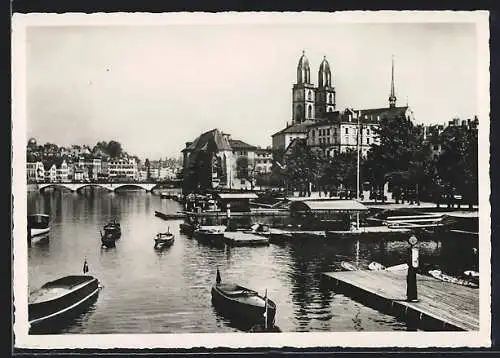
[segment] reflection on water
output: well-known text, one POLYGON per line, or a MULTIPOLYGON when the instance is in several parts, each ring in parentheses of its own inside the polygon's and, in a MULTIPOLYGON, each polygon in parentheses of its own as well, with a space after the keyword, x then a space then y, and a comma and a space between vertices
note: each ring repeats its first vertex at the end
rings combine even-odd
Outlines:
MULTIPOLYGON (((228 248, 212 247, 179 233, 180 220, 164 221, 154 216, 154 209, 171 214, 181 210, 179 203, 140 191, 110 193, 96 188, 89 188, 80 194, 57 191, 28 194, 28 213, 45 212, 51 216, 50 240, 43 244, 28 248, 28 280, 31 291, 44 283, 64 275, 81 273, 84 256, 88 262, 90 273, 98 278, 104 287, 92 307, 62 331, 66 333, 173 333, 230 332, 242 329, 216 312, 211 303, 211 286, 215 283, 216 268, 219 267, 223 281, 232 281, 253 289, 263 295, 266 289, 270 298, 277 304, 276 324, 283 332, 310 331, 387 331, 408 329, 405 323, 366 307, 339 293, 335 293, 322 277, 321 272, 341 270, 341 261, 356 261, 356 240, 306 240, 254 248, 236 247, 228 248), (121 222, 122 236, 112 249, 101 248, 99 231, 112 217, 121 222), (176 236, 174 244, 163 250, 154 250, 154 238, 157 232, 165 232, 168 227, 176 236)), ((438 265, 452 272, 462 270, 466 262, 471 262, 470 255, 474 240, 428 240, 420 242, 421 264, 438 265)), ((406 261, 408 247, 404 236, 399 240, 371 240, 360 242, 358 259, 361 266, 377 261, 388 266, 406 261)), ((287 226, 291 221, 286 217, 234 218, 243 227, 257 221, 276 226, 287 226)))

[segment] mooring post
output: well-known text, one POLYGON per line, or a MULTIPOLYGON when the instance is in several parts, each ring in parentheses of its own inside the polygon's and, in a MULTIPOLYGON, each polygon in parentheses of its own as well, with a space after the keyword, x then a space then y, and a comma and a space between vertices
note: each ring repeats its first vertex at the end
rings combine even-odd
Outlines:
POLYGON ((226 211, 227 221, 226 226, 229 231, 231 230, 230 225, 231 211, 231 207, 230 203, 227 203, 226 206, 226 211))
POLYGON ((418 241, 415 235, 411 235, 408 241, 410 245, 409 256, 409 261, 407 277, 407 302, 418 302, 417 285, 417 280, 416 275, 419 264, 419 254, 418 249, 416 245, 418 241))
POLYGON ((31 226, 29 221, 28 219, 27 232, 27 239, 28 247, 31 247, 31 226))

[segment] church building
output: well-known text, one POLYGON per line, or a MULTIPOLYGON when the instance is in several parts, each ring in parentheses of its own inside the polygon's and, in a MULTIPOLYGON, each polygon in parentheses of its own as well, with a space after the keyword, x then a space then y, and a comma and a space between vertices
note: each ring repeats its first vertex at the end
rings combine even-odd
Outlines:
POLYGON ((343 111, 336 110, 336 90, 332 82, 332 72, 330 66, 325 56, 319 67, 317 87, 311 83, 309 62, 304 52, 299 60, 297 68, 297 80, 292 89, 292 119, 290 124, 283 129, 272 135, 272 142, 273 150, 284 152, 295 139, 301 138, 306 140, 307 145, 328 156, 351 149, 356 149, 359 143, 361 155, 365 156, 372 144, 377 144, 379 140, 374 132, 381 118, 405 118, 413 120, 413 114, 409 106, 397 107, 394 80, 394 60, 392 62, 390 98, 388 107, 369 109, 356 109, 348 108, 343 111))

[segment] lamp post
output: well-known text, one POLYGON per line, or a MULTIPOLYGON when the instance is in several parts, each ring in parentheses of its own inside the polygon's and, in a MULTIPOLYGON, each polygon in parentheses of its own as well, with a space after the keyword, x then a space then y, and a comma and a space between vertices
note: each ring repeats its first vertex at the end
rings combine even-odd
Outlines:
POLYGON ((417 280, 416 276, 417 270, 419 266, 419 253, 417 245, 418 241, 415 235, 412 234, 408 240, 409 245, 410 243, 409 257, 409 261, 407 277, 407 302, 418 302, 417 285, 417 280))

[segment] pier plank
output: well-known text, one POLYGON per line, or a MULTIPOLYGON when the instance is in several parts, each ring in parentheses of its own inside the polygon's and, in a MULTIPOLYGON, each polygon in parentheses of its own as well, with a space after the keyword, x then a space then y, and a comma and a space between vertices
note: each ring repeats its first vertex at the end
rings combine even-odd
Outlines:
POLYGON ((417 285, 419 302, 406 302, 406 270, 398 272, 358 270, 360 271, 353 271, 324 273, 326 276, 332 279, 359 289, 369 295, 375 295, 394 304, 402 306, 419 314, 423 314, 454 327, 464 330, 479 330, 479 290, 451 283, 445 282, 423 275, 417 274, 417 285))

